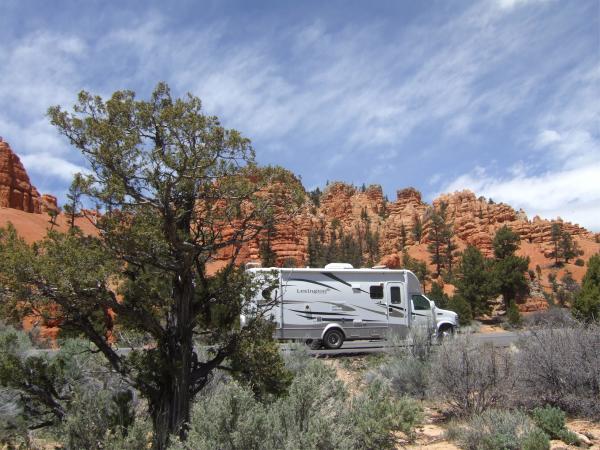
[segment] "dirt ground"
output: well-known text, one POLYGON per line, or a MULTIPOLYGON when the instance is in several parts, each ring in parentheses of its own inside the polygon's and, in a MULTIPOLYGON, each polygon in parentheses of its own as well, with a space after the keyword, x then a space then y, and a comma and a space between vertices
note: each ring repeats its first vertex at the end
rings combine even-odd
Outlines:
MULTIPOLYGON (((441 410, 434 405, 423 402, 424 416, 423 423, 416 430, 416 438, 411 442, 399 432, 397 449, 414 450, 418 449, 439 450, 456 450, 461 448, 444 438, 447 424, 446 419, 441 410)), ((381 362, 381 358, 371 355, 348 358, 323 358, 323 362, 336 370, 337 375, 346 385, 351 395, 355 395, 363 389, 365 384, 364 380, 366 372, 381 362)), ((551 450, 565 450, 587 448, 591 450, 600 450, 600 423, 579 419, 568 419, 567 428, 588 440, 590 444, 577 447, 568 445, 558 440, 551 440, 551 450)), ((490 325, 482 325, 480 332, 497 332, 504 331, 502 328, 490 325)))

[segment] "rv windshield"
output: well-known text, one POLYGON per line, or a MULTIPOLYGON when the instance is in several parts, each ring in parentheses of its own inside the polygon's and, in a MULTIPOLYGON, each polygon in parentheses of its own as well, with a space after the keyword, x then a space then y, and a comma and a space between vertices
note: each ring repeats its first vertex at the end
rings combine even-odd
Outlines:
POLYGON ((419 294, 414 294, 416 295, 412 295, 412 299, 415 311, 416 310, 430 310, 431 306, 429 300, 425 297, 424 296, 419 294))

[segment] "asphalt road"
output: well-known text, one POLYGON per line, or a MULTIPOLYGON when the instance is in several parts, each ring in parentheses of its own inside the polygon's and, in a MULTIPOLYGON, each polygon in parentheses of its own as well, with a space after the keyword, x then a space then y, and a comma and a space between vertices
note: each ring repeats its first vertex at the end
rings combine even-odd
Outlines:
MULTIPOLYGON (((381 353, 388 351, 389 347, 387 341, 383 340, 375 341, 346 341, 341 348, 336 350, 328 350, 324 349, 316 350, 309 350, 310 354, 318 356, 356 355, 366 354, 381 353)), ((496 332, 492 333, 475 333, 471 335, 476 342, 489 343, 499 347, 508 347, 511 343, 516 342, 519 338, 524 337, 524 333, 508 332, 496 332)))
MULTIPOLYGON (((379 353, 385 352, 389 350, 389 345, 387 341, 383 340, 369 341, 364 340, 362 341, 346 341, 341 348, 336 350, 318 349, 320 350, 308 350, 309 354, 317 356, 326 356, 359 355, 379 353)), ((491 343, 496 346, 501 347, 508 347, 512 343, 522 337, 526 337, 527 333, 525 332, 518 333, 514 332, 496 332, 492 333, 474 333, 471 335, 474 340, 485 343, 491 343)), ((49 354, 54 354, 56 350, 31 349, 28 353, 32 355, 49 354)), ((126 355, 133 349, 121 346, 117 351, 120 354, 126 355)), ((281 344, 283 349, 289 348, 289 344, 281 344)))

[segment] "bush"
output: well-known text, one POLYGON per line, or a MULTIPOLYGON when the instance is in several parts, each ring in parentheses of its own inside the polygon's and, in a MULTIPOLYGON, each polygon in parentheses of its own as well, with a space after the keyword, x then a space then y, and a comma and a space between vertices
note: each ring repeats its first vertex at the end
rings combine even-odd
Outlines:
POLYGON ((463 448, 471 450, 539 450, 549 449, 549 439, 547 435, 537 428, 533 422, 523 412, 491 409, 480 414, 472 416, 468 421, 460 425, 451 425, 447 435, 449 439, 459 442, 463 448))
POLYGON ((259 402, 248 388, 235 382, 220 385, 213 393, 200 399, 194 406, 187 442, 173 442, 172 449, 282 449, 394 448, 393 431, 402 431, 409 434, 420 416, 420 409, 414 401, 406 399, 395 400, 387 386, 380 382, 373 383, 361 394, 353 399, 349 399, 343 383, 337 379, 333 370, 314 360, 292 382, 287 396, 280 398, 269 404, 259 402))
POLYGON ((577 322, 573 317, 569 310, 565 308, 555 307, 551 307, 544 311, 536 311, 524 317, 524 322, 527 327, 571 327, 577 324, 577 322))
POLYGON ((529 407, 549 405, 558 407, 567 412, 595 419, 600 418, 600 325, 578 325, 570 328, 548 328, 531 330, 531 334, 517 343, 516 364, 518 368, 517 397, 522 405, 529 407))
POLYGON ((392 391, 398 397, 406 395, 423 399, 426 395, 429 386, 430 358, 434 349, 431 335, 426 328, 411 328, 407 339, 401 341, 398 337, 391 336, 387 338, 390 345, 387 359, 377 368, 367 373, 366 378, 367 382, 371 383, 377 380, 384 380, 389 384, 392 391))
POLYGON ((471 308, 468 302, 462 295, 456 294, 452 298, 448 304, 448 309, 457 313, 459 321, 460 326, 467 326, 472 322, 473 316, 471 308))
POLYGON ((567 429, 565 425, 565 414, 561 409, 553 407, 548 406, 541 408, 535 408, 532 412, 533 419, 537 426, 546 433, 553 439, 559 439, 568 444, 574 444, 578 443, 578 439, 576 435, 567 429))
POLYGON ((464 415, 481 412, 487 409, 508 404, 511 391, 514 384, 514 368, 511 354, 505 350, 486 344, 477 344, 467 335, 443 342, 432 359, 431 370, 431 377, 433 390, 440 398, 448 403, 457 414, 464 415))
POLYGON ((579 258, 577 258, 574 263, 577 266, 583 267, 585 265, 585 261, 583 259, 579 258))

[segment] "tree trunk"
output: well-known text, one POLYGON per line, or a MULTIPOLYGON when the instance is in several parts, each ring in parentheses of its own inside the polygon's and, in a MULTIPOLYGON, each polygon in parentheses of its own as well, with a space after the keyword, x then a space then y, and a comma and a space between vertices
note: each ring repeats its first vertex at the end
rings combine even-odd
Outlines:
POLYGON ((151 413, 154 429, 154 436, 153 445, 156 450, 166 450, 171 435, 178 435, 181 440, 186 439, 193 397, 191 388, 194 352, 191 328, 191 309, 194 287, 190 276, 178 276, 175 281, 174 296, 174 303, 168 319, 167 331, 168 336, 163 344, 159 344, 158 349, 163 357, 160 362, 162 371, 159 382, 162 387, 156 398, 152 400, 151 413))

